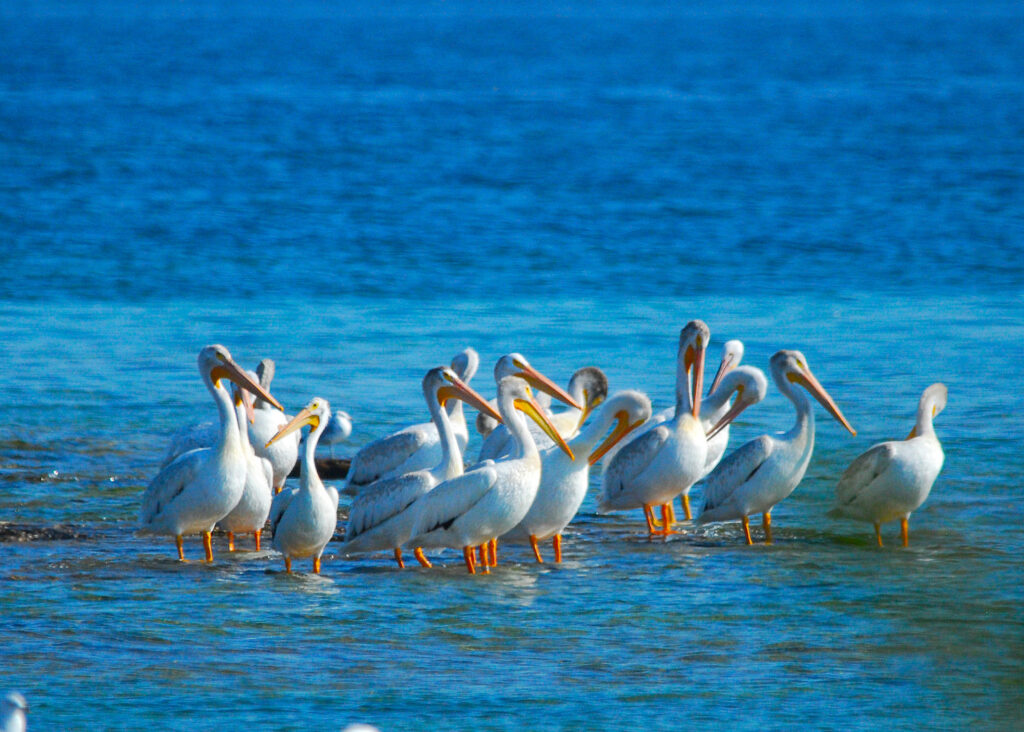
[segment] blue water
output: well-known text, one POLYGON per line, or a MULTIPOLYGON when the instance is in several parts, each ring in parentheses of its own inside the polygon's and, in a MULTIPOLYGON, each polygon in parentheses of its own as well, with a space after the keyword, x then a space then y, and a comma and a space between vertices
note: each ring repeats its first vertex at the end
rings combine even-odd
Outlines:
MULTIPOLYGON (((0 654, 4 685, 29 697, 32 730, 260 725, 283 729, 334 729, 361 720, 385 729, 667 729, 696 723, 744 728, 1012 728, 1024 721, 1024 586, 1021 567, 1019 348, 1024 336, 1024 9, 1017 3, 642 3, 295 3, 280 7, 235 3, 9 1, 0 9, 0 528, 24 541, 0 541, 0 654), (715 358, 724 339, 741 337, 755 366, 781 347, 798 347, 860 434, 855 439, 819 410, 817 449, 804 483, 774 511, 776 545, 744 547, 735 524, 695 530, 664 544, 646 542, 637 513, 597 517, 591 495, 568 533, 565 563, 539 566, 510 546, 491 577, 466 577, 457 554, 441 555, 441 569, 396 571, 385 555, 349 561, 329 546, 322 576, 285 576, 274 553, 219 555, 212 566, 174 562, 173 543, 132 534, 141 494, 177 425, 213 411, 194 369, 198 348, 222 341, 242 363, 277 360, 276 395, 293 410, 319 394, 355 417, 348 451, 424 414, 419 382, 425 371, 472 344, 485 363, 473 386, 490 395, 490 364, 514 349, 562 384, 579 365, 600 365, 614 389, 642 388, 659 407, 671 402, 678 328, 695 316, 709 322, 715 358), (929 500, 911 519, 911 547, 874 547, 870 526, 825 518, 838 474, 872 442, 907 434, 921 389, 939 379, 950 387, 950 405, 936 422, 947 462, 929 500), (53 526, 70 527, 73 539, 27 540, 53 526)), ((733 444, 791 424, 792 408, 775 390, 734 429, 733 444)))

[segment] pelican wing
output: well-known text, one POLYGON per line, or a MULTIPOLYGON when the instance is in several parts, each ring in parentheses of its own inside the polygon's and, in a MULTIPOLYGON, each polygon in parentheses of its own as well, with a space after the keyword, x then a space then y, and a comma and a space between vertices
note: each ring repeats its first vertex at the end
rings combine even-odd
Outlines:
POLYGON ((179 456, 159 472, 149 484, 143 496, 140 514, 140 522, 144 527, 150 524, 176 499, 181 495, 189 484, 193 482, 204 464, 211 454, 210 448, 199 448, 187 452, 179 456))
POLYGON ((345 537, 346 541, 358 536, 406 510, 412 503, 425 494, 433 487, 434 481, 426 471, 419 471, 410 474, 378 482, 357 497, 351 505, 345 537))
POLYGON ((503 424, 498 424, 483 441, 478 457, 479 461, 499 459, 498 458, 510 453, 512 446, 512 439, 507 427, 503 424))
POLYGON ((441 483, 419 500, 414 509, 418 515, 408 544, 415 544, 416 538, 436 530, 446 530, 461 516, 467 512, 481 500, 497 482, 499 471, 491 464, 478 467, 462 475, 441 483))
POLYGON ((220 425, 211 421, 203 421, 190 424, 177 430, 171 437, 171 443, 159 467, 162 469, 170 464, 177 458, 185 453, 195 449, 213 446, 216 442, 219 433, 220 425))
POLYGON ((895 445, 890 441, 873 446, 856 458, 844 472, 839 481, 836 488, 836 498, 837 506, 846 506, 854 503, 867 487, 871 485, 891 464, 896 454, 895 445))
POLYGON ((610 502, 632 484, 636 477, 643 473, 663 448, 672 433, 670 427, 658 425, 641 435, 621 449, 608 465, 604 473, 602 486, 605 502, 610 502))
POLYGON ((290 503, 299 492, 299 488, 295 486, 283 488, 279 493, 274 496, 268 517, 272 534, 276 535, 278 526, 290 503))
POLYGON ((745 444, 723 459, 709 475, 704 479, 705 511, 716 508, 726 502, 738 486, 750 480, 772 454, 775 442, 767 435, 763 435, 745 444))
POLYGON ((418 450, 428 443, 430 435, 427 429, 428 425, 420 424, 402 430, 372 442, 361 449, 352 460, 348 477, 349 485, 361 486, 368 485, 399 466, 418 450))

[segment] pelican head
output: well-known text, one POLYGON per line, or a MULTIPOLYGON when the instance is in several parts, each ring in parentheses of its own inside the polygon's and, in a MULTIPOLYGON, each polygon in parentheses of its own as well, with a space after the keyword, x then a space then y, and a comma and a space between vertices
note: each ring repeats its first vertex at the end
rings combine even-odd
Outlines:
POLYGON ((780 350, 773 355, 770 360, 770 365, 773 376, 783 390, 787 388, 786 384, 798 384, 802 386, 841 424, 853 435, 857 435, 855 431, 843 415, 831 397, 810 371, 805 356, 798 350, 780 350))
POLYGON ((233 360, 227 349, 221 345, 215 344, 204 347, 199 353, 198 362, 200 372, 206 382, 213 388, 219 388, 221 379, 227 379, 269 402, 280 409, 283 409, 278 401, 233 360))
POLYGON ((923 424, 922 420, 931 420, 944 410, 947 403, 948 389, 942 382, 936 382, 925 389, 919 401, 917 423, 906 439, 912 439, 918 435, 918 425, 923 424))
POLYGON ((462 381, 469 383, 478 370, 480 360, 477 352, 472 347, 468 347, 452 358, 451 367, 462 381))
POLYGON ((714 378, 709 390, 709 394, 713 393, 718 387, 721 381, 730 371, 739 366, 744 354, 744 346, 741 340, 733 339, 725 342, 719 367, 714 378))
POLYGON ((589 458, 589 464, 593 465, 599 460, 628 433, 640 426, 651 417, 652 409, 649 397, 637 391, 627 390, 615 394, 605 402, 603 409, 611 412, 615 423, 614 427, 605 439, 591 454, 589 458))
POLYGON ((550 422, 534 398, 529 385, 525 379, 517 376, 504 376, 498 384, 498 397, 501 404, 509 404, 535 421, 538 425, 571 459, 575 459, 573 454, 566 442, 550 422))
POLYGON ((533 387, 552 396, 577 409, 583 410, 583 406, 569 394, 552 381, 531 366, 524 356, 518 353, 511 353, 499 358, 494 370, 495 379, 499 384, 505 377, 512 376, 520 377, 533 387))
POLYGON ((608 394, 608 379, 602 370, 596 367, 588 366, 579 369, 574 373, 569 382, 568 391, 575 399, 582 402, 583 408, 578 424, 582 424, 593 410, 604 401, 608 394))
POLYGON ((315 432, 323 425, 325 427, 331 416, 330 406, 327 400, 317 397, 312 400, 290 421, 285 425, 266 443, 267 447, 289 434, 307 425, 311 426, 315 432))
MULTIPOLYGON (((689 397, 692 414, 694 418, 699 417, 701 399, 700 396, 703 389, 703 379, 705 355, 710 338, 710 331, 707 325, 701 320, 691 320, 680 332, 678 359, 688 377, 692 375, 689 397)), ((686 387, 677 382, 677 390, 686 387)))
POLYGON ((726 413, 707 433, 707 439, 711 439, 735 419, 747 408, 762 401, 767 394, 768 382, 763 372, 758 368, 744 365, 731 370, 722 383, 736 393, 736 398, 732 406, 726 413))
POLYGON ((494 419, 484 412, 479 412, 476 419, 476 428, 479 434, 485 438, 498 426, 499 422, 494 419))
POLYGON ((269 358, 263 358, 257 366, 256 372, 260 383, 268 392, 275 373, 275 362, 269 358))
POLYGON ((254 404, 252 396, 247 389, 243 389, 237 385, 233 385, 232 390, 233 399, 236 408, 240 406, 244 408, 247 420, 251 424, 255 422, 255 414, 253 404, 254 404))
POLYGON ((423 380, 423 388, 426 396, 434 395, 440 406, 444 407, 448 399, 458 399, 477 409, 481 414, 486 414, 500 423, 502 419, 500 415, 485 399, 469 386, 458 376, 453 368, 445 367, 439 367, 429 370, 423 380))

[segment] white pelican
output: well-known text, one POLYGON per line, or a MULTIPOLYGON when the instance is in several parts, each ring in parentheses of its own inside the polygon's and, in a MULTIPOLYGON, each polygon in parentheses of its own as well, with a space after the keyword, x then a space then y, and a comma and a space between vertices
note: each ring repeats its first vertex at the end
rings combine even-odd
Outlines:
MULTIPOLYGON (((409 506, 440 483, 463 474, 463 459, 444 404, 450 399, 460 399, 500 421, 501 417, 480 395, 459 379, 451 368, 439 367, 428 372, 423 379, 423 392, 433 421, 440 435, 442 452, 442 460, 431 469, 417 471, 393 478, 378 481, 363 490, 351 505, 342 553, 393 550, 398 567, 404 567, 400 547, 409 539, 415 516, 409 506)), ((417 549, 417 557, 423 563, 422 555, 417 549)))
POLYGON ((592 420, 567 442, 575 458, 570 460, 557 445, 540 451, 542 466, 540 484, 535 498, 526 516, 512 529, 500 538, 504 541, 529 542, 538 562, 543 562, 537 542, 552 538, 556 563, 561 561, 561 533, 574 517, 583 501, 589 485, 589 467, 626 434, 643 424, 651 415, 651 401, 642 393, 635 391, 622 391, 609 398, 596 412, 592 420), (596 443, 615 425, 599 447, 596 443))
POLYGON ((248 427, 253 410, 252 403, 247 391, 234 387, 235 411, 239 429, 242 450, 246 457, 246 478, 241 498, 229 514, 218 522, 219 527, 228 532, 229 551, 234 551, 234 533, 254 533, 255 551, 261 550, 261 534, 268 517, 273 496, 273 469, 269 460, 256 455, 250 443, 248 427))
POLYGON ((140 522, 142 532, 175 536, 179 559, 183 560, 183 535, 202 533, 206 560, 213 560, 211 534, 214 525, 234 508, 242 494, 246 473, 246 463, 230 394, 221 382, 226 378, 277 405, 277 401, 234 362, 226 348, 220 345, 210 345, 201 350, 198 359, 200 375, 216 403, 220 418, 220 433, 215 446, 188 451, 160 471, 147 488, 142 499, 140 522))
MULTIPOLYGON (((592 410, 604 400, 608 393, 608 379, 598 367, 584 367, 577 370, 570 379, 567 392, 582 408, 571 406, 563 411, 554 413, 538 400, 538 402, 550 422, 564 439, 568 440, 577 433, 592 410)), ((483 442, 478 460, 495 459, 512 453, 515 445, 506 426, 495 426, 483 442)), ((532 423, 527 423, 539 449, 545 449, 555 445, 541 430, 532 423)))
POLYGON ((905 440, 883 442, 873 446, 854 460, 841 477, 836 488, 836 506, 827 513, 832 518, 849 518, 873 523, 878 546, 882 546, 880 524, 899 519, 901 526, 901 537, 904 548, 908 545, 908 521, 910 514, 926 500, 944 462, 944 453, 933 428, 933 419, 946 407, 948 391, 943 383, 935 383, 924 390, 919 402, 915 427, 905 440))
MULTIPOLYGON (((767 394, 768 383, 763 370, 747 365, 742 365, 732 369, 723 377, 718 380, 717 388, 702 400, 702 412, 701 421, 708 435, 707 440, 708 446, 704 469, 704 476, 708 475, 720 462, 728 444, 731 422, 745 409, 763 401, 767 394), (724 418, 724 426, 712 433, 714 429, 724 418), (735 402, 729 403, 733 395, 737 396, 735 402)), ((691 518, 687 504, 687 518, 691 518)))
MULTIPOLYGON (((438 464, 442 457, 440 438, 433 422, 429 421, 408 426, 398 431, 369 443, 360 449, 352 459, 343 491, 346 495, 357 495, 367 486, 378 480, 430 468, 438 464)), ((468 434, 461 399, 450 399, 447 405, 448 415, 461 455, 468 444, 468 434)), ((467 348, 452 359, 451 368, 467 385, 478 370, 479 356, 473 348, 467 348)))
POLYGON ((598 504, 599 513, 643 507, 649 533, 656 533, 652 511, 654 506, 661 506, 663 526, 657 533, 665 535, 671 533, 670 503, 676 495, 688 492, 691 486, 702 477, 707 453, 707 442, 704 428, 699 421, 705 350, 710 336, 708 327, 703 321, 693 320, 681 330, 677 362, 677 403, 674 418, 650 430, 621 449, 609 463, 604 472, 598 504))
POLYGON ((771 508, 792 492, 804 476, 813 451, 815 431, 812 405, 801 390, 795 389, 794 385, 802 386, 852 434, 856 434, 835 403, 811 372, 802 353, 794 350, 780 350, 770 360, 771 374, 780 392, 793 402, 796 412, 796 423, 788 432, 761 436, 745 444, 725 458, 705 480, 705 507, 698 521, 702 523, 741 519, 747 544, 752 544, 748 516, 762 512, 766 543, 771 543, 771 508))
MULTIPOLYGON (((299 444, 301 437, 297 432, 288 439, 282 439, 274 442, 268 447, 268 443, 291 419, 281 408, 262 399, 255 399, 254 420, 250 427, 251 442, 257 455, 269 460, 273 468, 273 488, 275 493, 279 492, 298 460, 299 444)), ((264 358, 258 366, 257 373, 261 384, 268 393, 275 374, 275 364, 272 359, 264 358)))
POLYGON ((319 444, 328 446, 332 459, 334 446, 347 440, 352 432, 352 423, 351 416, 346 412, 342 410, 332 411, 331 418, 324 432, 321 436, 319 444))
POLYGON ((571 456, 571 450, 543 414, 533 398, 528 384, 519 377, 509 376, 502 379, 498 386, 498 408, 504 423, 510 426, 519 448, 516 455, 478 464, 460 476, 442 483, 414 503, 415 520, 408 545, 419 548, 442 547, 461 547, 469 574, 475 573, 473 548, 489 545, 491 557, 481 563, 486 573, 495 562, 495 548, 497 537, 512 529, 526 514, 535 497, 540 482, 541 462, 539 454, 521 411, 538 422, 549 436, 571 456))
MULTIPOLYGON (((701 400, 701 422, 708 431, 728 408, 728 399, 732 396, 732 391, 720 392, 725 398, 725 405, 712 408, 711 404, 718 404, 716 395, 723 378, 739 365, 744 353, 744 347, 741 341, 733 339, 723 344, 723 351, 719 366, 707 396, 701 400), (720 410, 716 417, 715 410, 720 410)), ((632 431, 607 452, 604 459, 606 468, 620 450, 628 444, 659 424, 667 421, 675 416, 675 405, 656 412, 640 429, 632 431)), ((708 452, 705 474, 711 470, 721 457, 728 442, 728 425, 713 441, 709 439, 708 452)))
POLYGON ((274 497, 269 518, 273 533, 273 547, 284 555, 286 570, 290 574, 292 559, 313 557, 313 572, 319 574, 321 567, 321 555, 334 533, 337 524, 338 492, 333 486, 324 486, 316 471, 314 456, 317 443, 330 418, 329 402, 321 398, 315 398, 270 440, 270 445, 310 424, 312 429, 306 440, 299 485, 283 490, 274 497))
POLYGON ((24 696, 18 692, 8 692, 0 703, 0 732, 24 732, 27 728, 27 721, 28 703, 24 696))

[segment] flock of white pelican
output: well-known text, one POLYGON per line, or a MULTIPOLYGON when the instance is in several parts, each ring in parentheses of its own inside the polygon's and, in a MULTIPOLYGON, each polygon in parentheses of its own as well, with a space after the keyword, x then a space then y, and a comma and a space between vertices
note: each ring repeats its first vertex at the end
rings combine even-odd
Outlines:
MULTIPOLYGON (((735 339, 725 342, 721 362, 707 394, 703 395, 705 355, 711 337, 707 324, 694 319, 681 330, 677 358, 675 406, 653 415, 650 399, 631 389, 609 395, 607 377, 596 367, 579 368, 565 390, 535 369, 519 352, 501 357, 494 368, 497 398, 490 402, 468 385, 480 364, 472 347, 456 355, 450 366, 430 369, 421 383, 430 421, 412 425, 367 444, 353 457, 342 493, 352 498, 340 553, 390 552, 404 568, 403 549, 411 551, 421 566, 432 566, 424 551, 443 548, 461 549, 467 571, 488 573, 497 563, 497 541, 529 544, 537 562, 543 562, 540 543, 551 539, 555 562, 562 560, 562 533, 578 512, 588 490, 590 466, 603 461, 598 511, 642 510, 650 537, 676 534, 675 498, 680 496, 686 521, 692 521, 689 489, 702 481, 705 503, 697 523, 740 521, 747 544, 753 544, 748 518, 761 513, 765 543, 772 543, 771 510, 801 482, 813 453, 815 429, 811 396, 852 435, 857 434, 797 350, 780 350, 771 357, 768 369, 777 388, 794 406, 796 421, 788 431, 758 436, 726 456, 730 422, 767 395, 768 381, 761 370, 741 363, 744 345, 735 339), (462 403, 480 412, 475 424, 484 439, 477 462, 467 466, 468 429, 462 403), (567 406, 554 411, 551 399, 567 406)), ((333 431, 332 445, 351 433, 351 420, 317 396, 292 418, 269 392, 275 364, 266 358, 253 374, 238 366, 223 345, 210 345, 199 352, 199 372, 216 405, 220 421, 191 425, 175 434, 162 468, 144 492, 140 517, 141 531, 175 537, 179 559, 184 560, 183 537, 201 533, 206 561, 212 561, 212 531, 220 526, 233 552, 236 534, 253 534, 257 551, 267 523, 289 573, 293 560, 310 558, 317 574, 322 553, 338 527, 339 492, 319 479, 314 458, 317 444, 333 431), (284 485, 302 452, 299 485, 284 485), (299 438, 303 426, 311 428, 304 441, 299 438)), ((881 524, 899 519, 903 546, 908 544, 907 518, 925 501, 945 459, 931 421, 946 406, 947 390, 934 383, 921 396, 914 428, 905 440, 879 443, 858 457, 839 479, 832 516, 871 522, 881 547, 881 524)))

